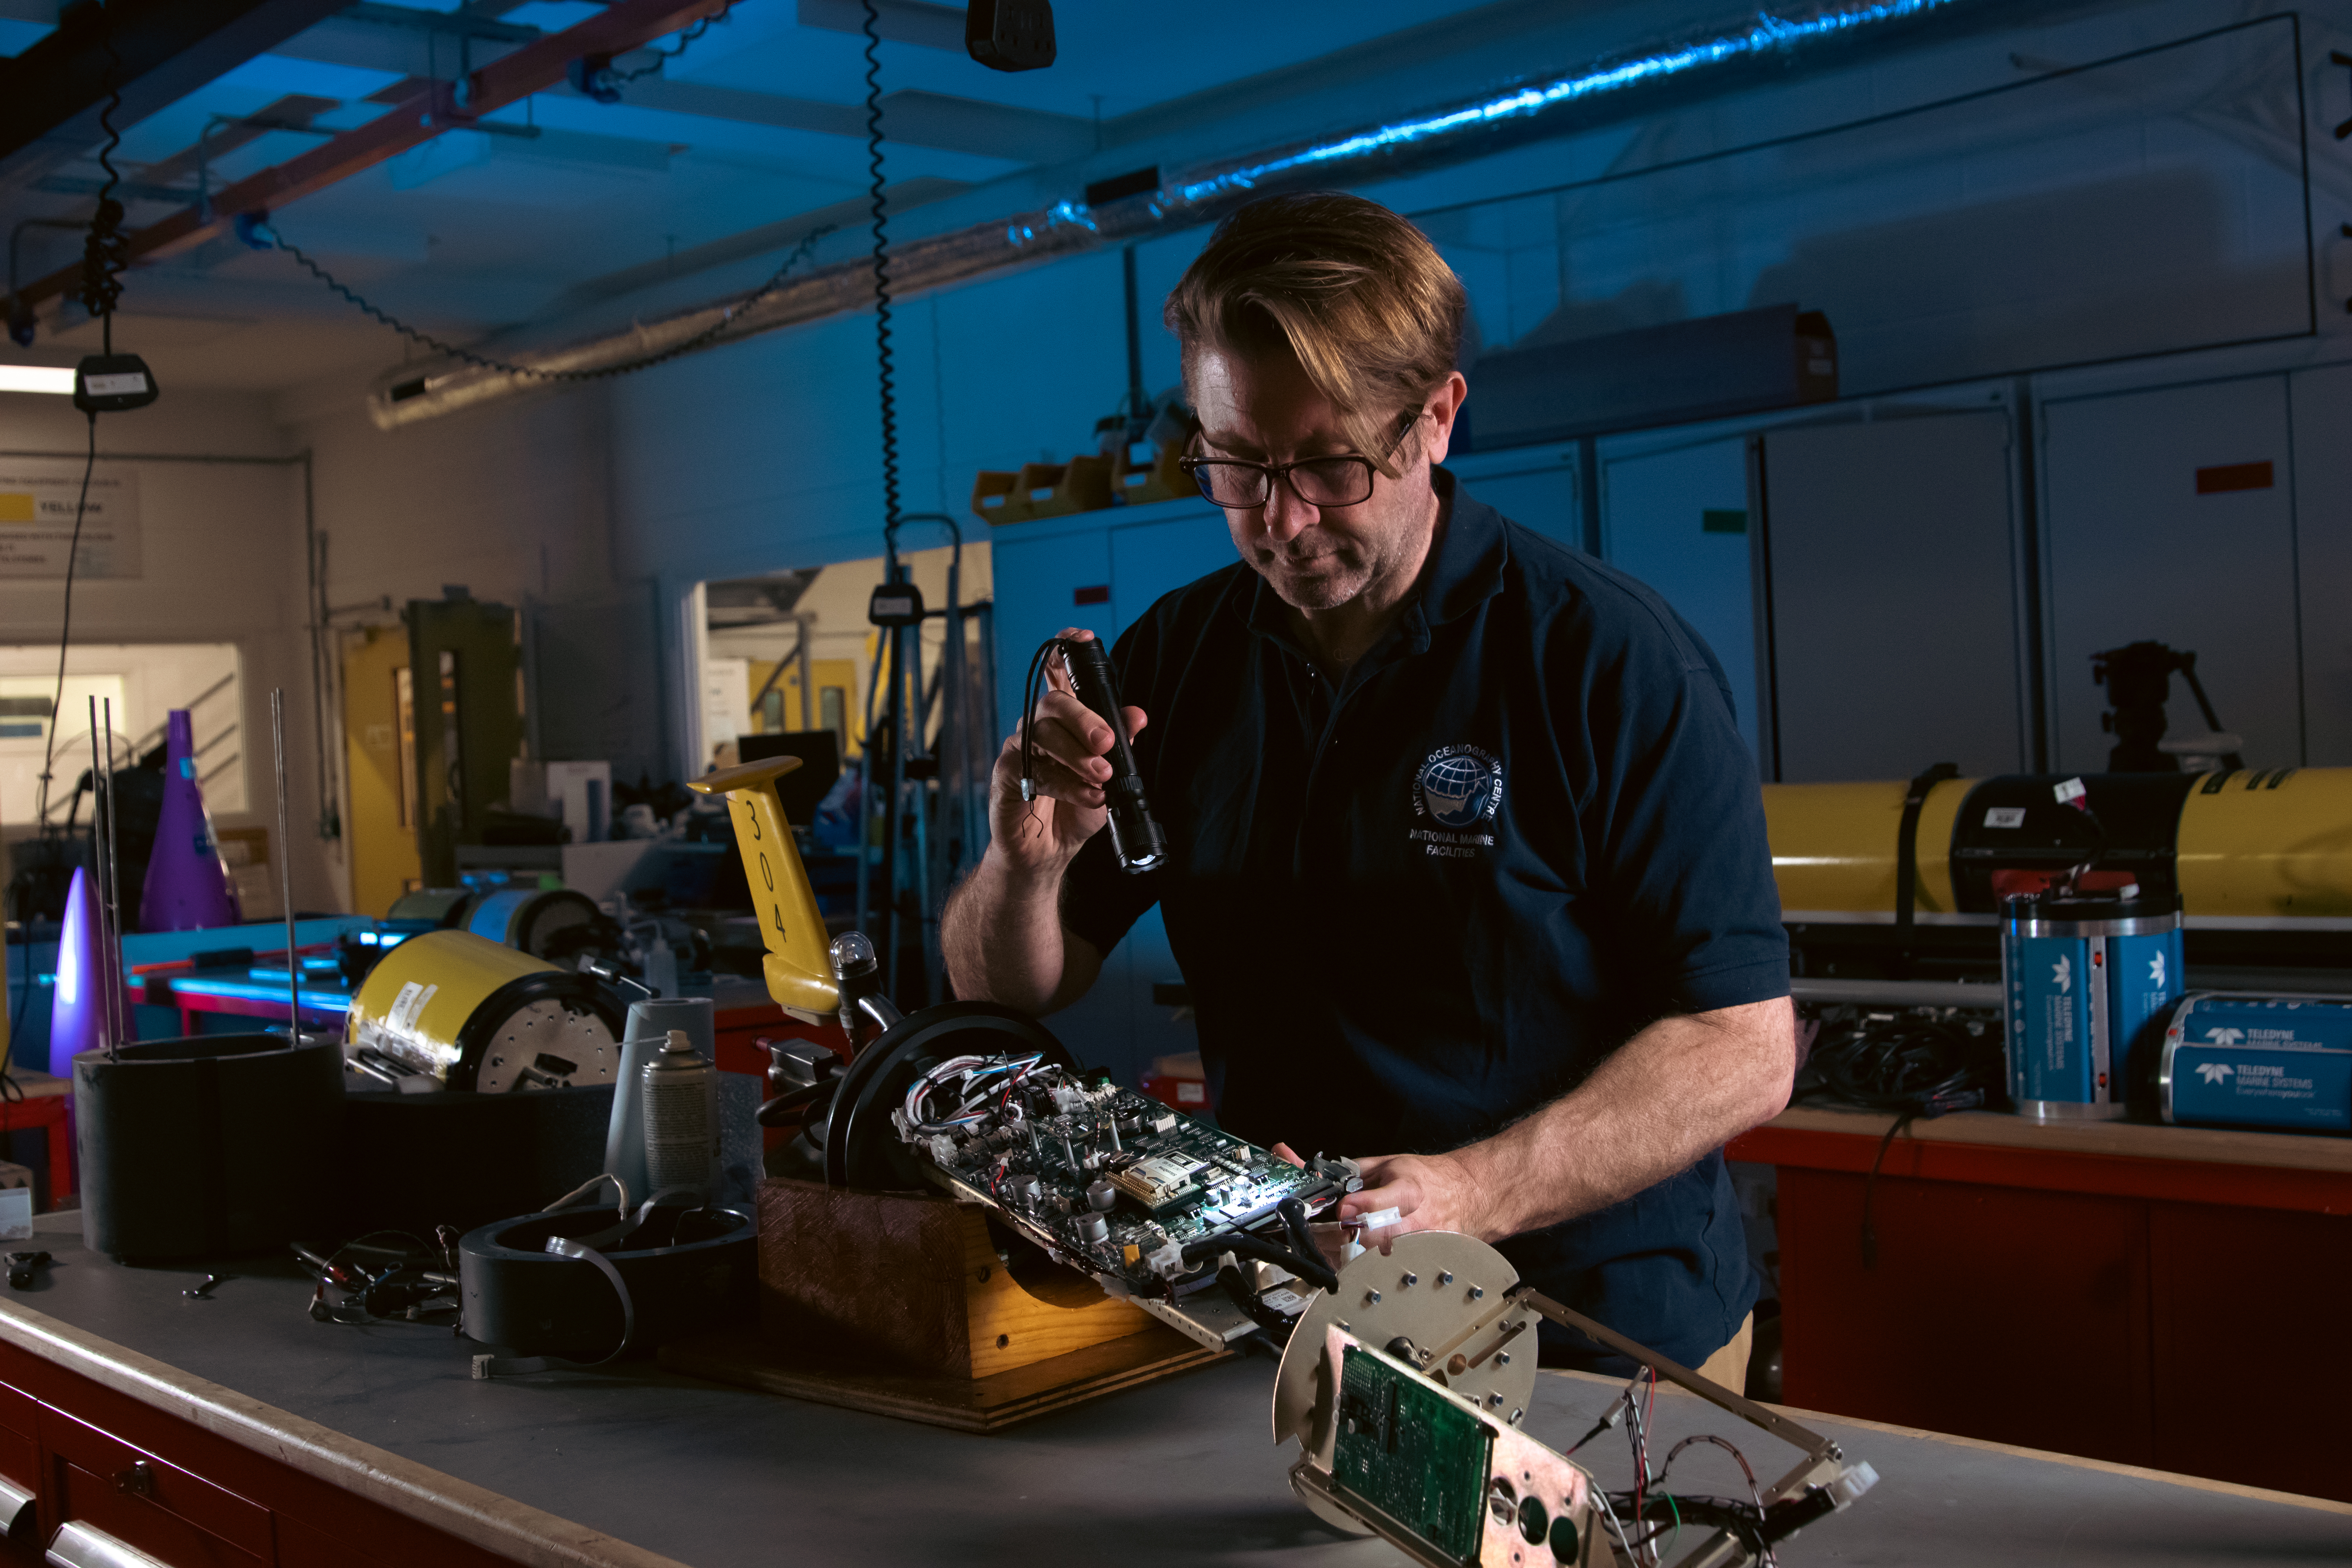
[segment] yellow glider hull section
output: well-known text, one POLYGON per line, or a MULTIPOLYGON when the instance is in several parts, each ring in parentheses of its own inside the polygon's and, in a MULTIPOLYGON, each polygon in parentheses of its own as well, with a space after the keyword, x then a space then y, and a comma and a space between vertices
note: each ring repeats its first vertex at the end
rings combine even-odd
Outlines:
POLYGON ((762 969, 771 996, 788 1011, 814 1023, 838 1010, 839 992, 833 972, 827 931, 782 808, 776 780, 802 764, 796 757, 779 757, 723 770, 689 783, 688 788, 704 795, 725 795, 767 952, 762 969))

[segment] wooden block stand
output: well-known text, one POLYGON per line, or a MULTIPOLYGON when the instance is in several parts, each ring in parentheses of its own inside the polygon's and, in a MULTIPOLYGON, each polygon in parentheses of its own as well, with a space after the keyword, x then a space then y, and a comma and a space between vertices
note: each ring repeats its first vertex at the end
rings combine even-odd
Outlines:
POLYGON ((1034 1255, 1000 1258, 982 1207, 935 1195, 850 1192, 784 1178, 768 1178, 759 1193, 760 1328, 674 1342, 660 1352, 662 1364, 680 1373, 967 1431, 992 1431, 1050 1411, 1223 1359, 1080 1276, 1034 1255))

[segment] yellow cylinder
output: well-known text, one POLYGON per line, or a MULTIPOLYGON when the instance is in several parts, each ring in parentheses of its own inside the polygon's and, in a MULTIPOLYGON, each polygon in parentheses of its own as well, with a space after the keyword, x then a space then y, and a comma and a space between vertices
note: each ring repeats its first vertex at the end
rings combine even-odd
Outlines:
MULTIPOLYGON (((1775 876, 1784 913, 1792 918, 1804 911, 1895 911, 1900 830, 1907 781, 1803 784, 1766 784, 1763 793, 1775 876)), ((1923 803, 1916 835, 1917 874, 1915 907, 1919 912, 1951 912, 1957 909, 1949 866, 1952 829, 1961 803, 1976 780, 1947 780, 1933 786, 1923 803)))
POLYGON ((2178 877, 2186 913, 2191 916, 2282 917, 2352 917, 2352 768, 2302 768, 2207 776, 2191 787, 2182 807, 2178 837, 2178 877))
POLYGON ((619 1062, 612 1025, 583 994, 589 982, 558 966, 466 931, 442 930, 413 936, 385 953, 353 996, 346 1019, 346 1055, 373 1054, 406 1071, 452 1088, 494 1090, 612 1082, 619 1062))

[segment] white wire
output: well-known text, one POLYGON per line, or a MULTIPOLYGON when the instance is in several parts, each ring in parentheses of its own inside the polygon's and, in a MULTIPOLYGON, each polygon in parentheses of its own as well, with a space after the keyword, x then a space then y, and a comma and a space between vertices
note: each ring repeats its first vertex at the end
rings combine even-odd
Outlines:
POLYGON ((1627 1538, 1622 1527, 1617 1519, 1606 1493, 1597 1487, 1592 1488, 1591 1494, 1599 1504, 1605 1518, 1631 1562, 1638 1566, 1641 1560, 1637 1550, 1627 1538))
POLYGON ((979 1087, 992 1079, 1014 1072, 1026 1073, 1043 1061, 1041 1053, 1019 1058, 967 1056, 951 1058, 938 1064, 919 1077, 909 1087, 903 1105, 907 1122, 919 1131, 936 1133, 975 1123, 986 1118, 989 1091, 979 1087), (925 1103, 932 1093, 944 1088, 952 1079, 962 1098, 954 1114, 935 1121, 926 1114, 925 1103))

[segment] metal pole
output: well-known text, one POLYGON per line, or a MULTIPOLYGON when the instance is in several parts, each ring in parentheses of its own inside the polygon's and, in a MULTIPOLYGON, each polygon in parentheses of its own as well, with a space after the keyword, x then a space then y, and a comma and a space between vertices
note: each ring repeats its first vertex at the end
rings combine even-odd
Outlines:
POLYGON ((92 854, 91 866, 95 885, 93 900, 98 921, 97 943, 100 958, 100 973, 90 979, 107 987, 100 1001, 100 1017, 110 1060, 115 1057, 114 1023, 111 1003, 112 991, 106 973, 110 944, 108 940, 107 857, 103 801, 104 780, 98 732, 100 720, 97 699, 93 694, 89 700, 90 768, 93 794, 91 826, 92 854))
POLYGON ((814 729, 813 659, 811 643, 816 617, 803 613, 797 617, 799 631, 797 656, 801 701, 801 730, 805 732, 814 729))
POLYGON ((132 1032, 127 995, 123 988, 121 949, 121 920, 119 856, 120 843, 114 789, 115 753, 110 697, 101 703, 106 760, 104 804, 107 838, 106 870, 109 895, 108 921, 109 957, 108 984, 109 1005, 117 1020, 112 1037, 118 1046, 124 1035, 132 1032))
POLYGON ((289 1046, 299 1047, 301 1042, 299 1025, 299 960, 296 951, 296 917, 291 890, 290 848, 283 720, 284 698, 283 688, 273 688, 270 700, 279 847, 281 891, 289 988, 289 1046))
MULTIPOLYGON (((885 828, 885 882, 889 917, 885 928, 889 936, 886 974, 890 995, 899 996, 903 864, 901 842, 907 776, 908 714, 906 648, 910 628, 902 626, 891 628, 891 706, 887 720, 892 740, 891 779, 885 828)), ((919 668, 919 646, 917 642, 917 663, 919 668)))

